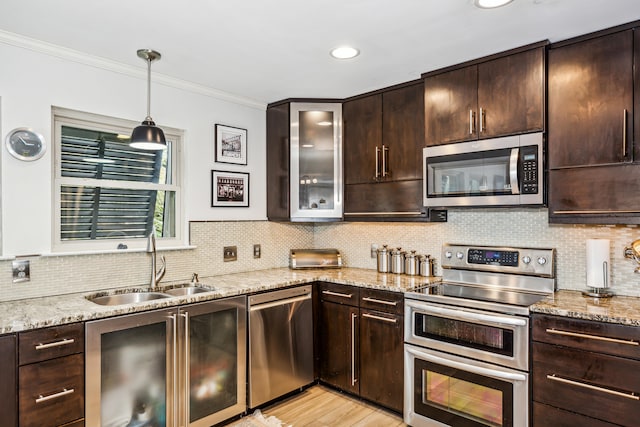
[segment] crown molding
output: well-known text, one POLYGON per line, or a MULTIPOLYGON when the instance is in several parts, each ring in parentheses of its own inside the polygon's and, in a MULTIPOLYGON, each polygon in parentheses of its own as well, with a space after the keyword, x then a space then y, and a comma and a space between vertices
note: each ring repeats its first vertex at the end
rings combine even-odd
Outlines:
MULTIPOLYGON (((147 79, 146 69, 136 67, 64 47, 10 32, 0 30, 0 43, 10 45, 81 64, 142 79, 147 79)), ((249 98, 240 96, 213 88, 162 74, 152 72, 152 78, 155 82, 178 89, 258 109, 266 109, 266 103, 249 98)))

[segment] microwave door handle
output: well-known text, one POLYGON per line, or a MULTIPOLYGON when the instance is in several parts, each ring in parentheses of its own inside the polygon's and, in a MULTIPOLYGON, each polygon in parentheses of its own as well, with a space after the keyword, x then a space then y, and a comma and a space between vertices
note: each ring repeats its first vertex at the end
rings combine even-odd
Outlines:
POLYGON ((512 194, 520 194, 518 176, 519 149, 520 148, 512 148, 509 163, 509 175, 511 187, 512 194))

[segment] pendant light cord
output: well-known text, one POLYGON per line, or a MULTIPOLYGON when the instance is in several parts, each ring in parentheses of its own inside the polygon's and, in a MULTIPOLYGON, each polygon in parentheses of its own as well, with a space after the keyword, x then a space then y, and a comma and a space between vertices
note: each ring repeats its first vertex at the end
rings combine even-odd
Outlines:
POLYGON ((151 121, 152 121, 151 117, 150 116, 150 101, 151 79, 151 64, 152 60, 149 56, 147 59, 148 70, 147 75, 147 115, 146 120, 151 121))

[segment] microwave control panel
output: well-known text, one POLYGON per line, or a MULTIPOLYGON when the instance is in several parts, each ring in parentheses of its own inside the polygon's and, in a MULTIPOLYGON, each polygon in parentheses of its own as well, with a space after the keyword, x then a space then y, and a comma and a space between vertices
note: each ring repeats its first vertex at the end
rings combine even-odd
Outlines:
POLYGON ((521 194, 537 194, 539 189, 538 186, 538 151, 536 146, 520 147, 519 171, 521 190, 521 194))

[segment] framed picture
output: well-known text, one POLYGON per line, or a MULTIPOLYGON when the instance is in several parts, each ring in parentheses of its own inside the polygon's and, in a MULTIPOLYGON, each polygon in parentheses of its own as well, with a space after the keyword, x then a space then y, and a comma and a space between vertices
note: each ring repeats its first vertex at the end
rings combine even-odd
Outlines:
POLYGON ((234 164, 247 165, 247 131, 248 130, 219 124, 215 124, 215 161, 222 163, 230 163, 234 164))
POLYGON ((249 207, 249 173, 232 172, 213 170, 211 171, 212 191, 211 207, 249 207))

